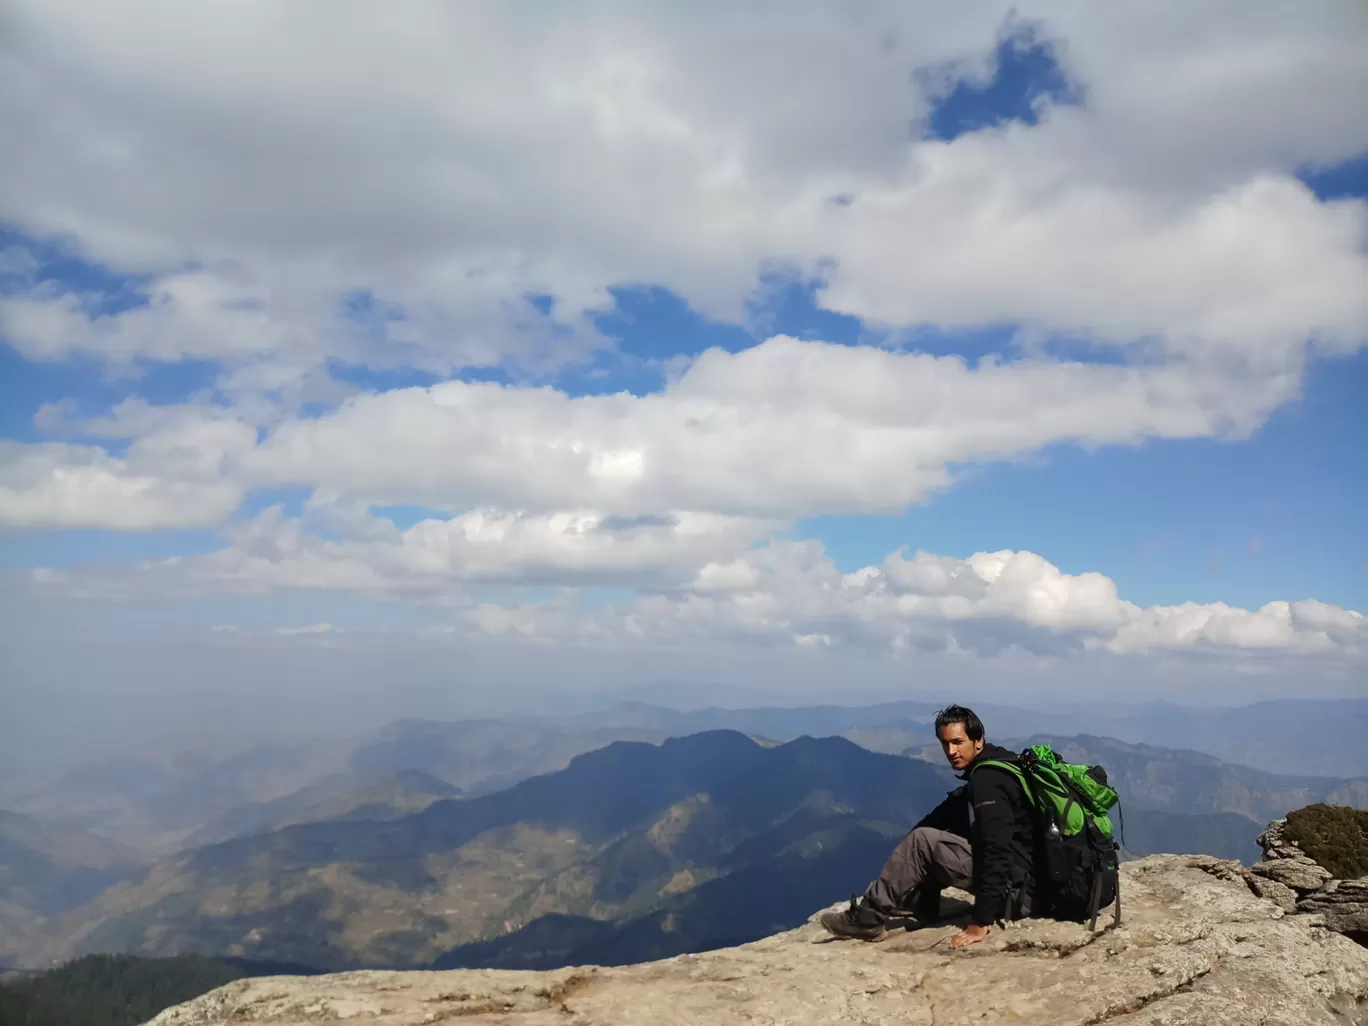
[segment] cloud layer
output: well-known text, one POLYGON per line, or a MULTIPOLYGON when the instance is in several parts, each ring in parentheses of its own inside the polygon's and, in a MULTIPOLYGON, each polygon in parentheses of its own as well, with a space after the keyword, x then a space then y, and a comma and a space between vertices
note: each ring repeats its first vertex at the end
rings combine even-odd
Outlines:
POLYGON ((876 323, 1019 324, 1120 345, 1154 340, 1165 353, 1287 368, 1309 336, 1333 350, 1363 342, 1363 204, 1320 205, 1291 175, 1300 165, 1340 161, 1368 148, 1356 98, 1368 91, 1361 51, 1368 15, 1355 4, 1152 6, 1127 11, 984 4, 962 11, 876 3, 856 11, 804 3, 692 12, 610 3, 531 15, 516 5, 414 5, 399 19, 325 5, 206 4, 191 12, 157 1, 101 11, 59 0, 13 6, 3 125, 16 157, 0 196, 0 216, 36 235, 62 235, 116 270, 146 276, 147 307, 91 316, 96 297, 40 289, 6 304, 12 343, 38 359, 84 351, 107 359, 204 357, 302 366, 328 359, 452 369, 511 361, 538 366, 574 360, 607 343, 590 321, 618 285, 646 282, 672 289, 706 315, 737 320, 764 264, 827 273, 825 303, 876 323), (1015 30, 1047 43, 1086 97, 1083 106, 1040 106, 1041 124, 987 129, 944 142, 919 138, 933 104, 957 82, 989 75, 996 42, 1015 30), (359 291, 368 297, 368 324, 341 316, 359 291))
MULTIPOLYGON (((185 597, 204 593, 331 590, 430 606, 449 624, 438 631, 469 636, 518 636, 543 642, 622 646, 766 645, 995 655, 1010 650, 1045 656, 1088 651, 1122 654, 1165 652, 1316 655, 1339 661, 1368 656, 1368 617, 1316 601, 1274 602, 1252 611, 1219 604, 1140 607, 1119 597, 1115 582, 1101 573, 1067 574, 1031 551, 978 553, 965 559, 895 551, 879 564, 842 574, 815 541, 758 541, 771 531, 764 523, 688 514, 646 522, 615 522, 587 512, 533 516, 475 512, 444 520, 425 520, 401 532, 389 520, 361 517, 329 522, 348 535, 340 539, 312 535, 274 508, 233 532, 234 545, 206 556, 147 562, 126 570, 40 575, 41 585, 90 597, 185 597), (479 598, 479 585, 557 585, 556 595, 537 601, 495 603, 479 598), (635 598, 587 605, 584 590, 627 584, 638 592, 635 598)), ((284 630, 289 635, 330 632, 327 624, 284 630)))
POLYGON ((328 590, 442 607, 453 630, 611 644, 741 643, 987 653, 1274 651, 1340 659, 1364 656, 1363 617, 1316 601, 1272 603, 1252 612, 1219 605, 1133 606, 1102 573, 1068 576, 1033 552, 901 556, 846 574, 791 529, 803 516, 901 511, 951 486, 963 466, 1026 457, 1052 445, 1135 446, 1156 439, 1245 439, 1300 393, 1308 363, 1350 354, 1368 343, 1368 203, 1319 201, 1296 173, 1367 151, 1368 10, 1356 3, 1101 6, 976 4, 577 5, 574 14, 511 4, 415 3, 384 19, 334 3, 85 4, 48 0, 7 8, 0 126, 14 154, 0 183, 0 218, 21 240, 0 256, 0 337, 33 363, 91 362, 114 375, 199 360, 212 366, 212 384, 164 405, 131 398, 107 411, 54 402, 34 418, 40 441, 0 441, 0 525, 17 528, 218 529, 227 544, 209 556, 43 577, 53 588, 154 594, 328 590), (660 386, 585 394, 559 375, 629 361, 608 320, 625 288, 665 288, 701 317, 753 327, 775 278, 808 286, 818 307, 856 318, 875 347, 759 332, 751 348, 642 359, 660 386), (1006 45, 1048 50, 1077 101, 1035 97, 1031 118, 931 139, 927 119, 954 90, 987 84, 1006 45), (1008 339, 989 357, 939 356, 925 340, 986 329, 1008 339), (428 374, 429 386, 359 388, 340 369, 428 374), (479 597, 483 587, 570 589, 558 599, 493 605, 479 597), (54 250, 101 273, 50 275, 37 254, 54 250), (306 496, 302 513, 257 512, 282 492, 306 496), (625 602, 586 605, 581 588, 634 591, 625 602), (406 530, 384 515, 393 506, 419 507, 406 530))
POLYGON ((960 358, 775 338, 734 355, 711 349, 662 393, 571 396, 555 389, 454 381, 355 397, 321 418, 286 417, 257 431, 240 411, 206 406, 155 408, 128 402, 109 417, 66 426, 83 435, 134 439, 118 460, 84 444, 12 445, 0 455, 0 522, 122 527, 191 526, 222 521, 246 492, 267 487, 306 485, 333 501, 417 505, 454 511, 487 506, 513 511, 591 510, 639 517, 679 510, 785 520, 809 514, 888 511, 906 508, 949 484, 953 464, 1018 457, 1055 443, 1135 444, 1149 438, 1240 437, 1296 391, 1296 377, 1199 376, 1167 365, 1135 367, 1031 359, 971 366, 960 358))

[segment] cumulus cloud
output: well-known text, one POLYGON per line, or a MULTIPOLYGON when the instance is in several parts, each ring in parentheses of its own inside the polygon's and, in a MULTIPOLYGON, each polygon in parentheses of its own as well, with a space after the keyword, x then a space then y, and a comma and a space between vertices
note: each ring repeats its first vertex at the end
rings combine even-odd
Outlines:
POLYGON ((1319 652, 1344 651, 1359 654, 1368 653, 1368 620, 1361 613, 1310 600, 1299 602, 1274 601, 1254 611, 1230 607, 1223 603, 1205 605, 1191 604, 1147 609, 1120 630, 1105 646, 1115 652, 1143 651, 1154 648, 1223 647, 1276 651, 1319 652))
POLYGON ((1101 573, 1067 574, 1031 551, 980 552, 965 558, 893 552, 879 564, 842 574, 816 541, 758 541, 770 526, 700 514, 679 514, 664 522, 613 524, 601 516, 573 512, 534 517, 479 511, 443 521, 429 519, 403 531, 375 517, 353 518, 342 540, 316 537, 273 510, 236 532, 236 544, 210 555, 41 577, 40 584, 89 596, 148 597, 223 591, 326 590, 423 603, 455 619, 446 631, 620 647, 776 645, 885 652, 952 652, 993 655, 1012 650, 1050 657, 1092 651, 1125 655, 1158 652, 1262 652, 1358 658, 1368 654, 1368 621, 1360 613, 1317 602, 1273 602, 1254 612, 1221 604, 1141 607, 1120 598, 1115 582, 1101 573), (477 587, 490 584, 555 587, 551 599, 497 603, 480 599, 477 587), (627 600, 585 605, 582 589, 626 585, 637 593, 627 600))
POLYGON ((1368 18, 1356 4, 1146 6, 1121 10, 1048 3, 937 8, 931 32, 926 9, 907 4, 726 6, 699 17, 655 5, 590 4, 529 19, 516 6, 416 4, 399 20, 329 5, 198 4, 192 13, 157 1, 102 12, 66 0, 12 5, 3 128, 16 154, 0 196, 0 215, 36 234, 60 234, 117 269, 153 275, 148 309, 102 317, 79 296, 23 297, 6 313, 25 352, 244 359, 313 357, 433 367, 571 361, 604 344, 592 322, 616 285, 648 282, 672 289, 706 315, 739 321, 761 267, 777 264, 831 277, 822 301, 865 319, 894 323, 1016 323, 1049 332, 1083 332, 1110 345, 1157 341, 1160 351, 1289 369, 1308 335, 1335 351, 1360 345, 1365 333, 1363 203, 1320 204, 1290 175, 1302 164, 1342 160, 1368 147, 1356 101, 1368 88, 1362 53, 1368 18), (1042 109, 1040 125, 987 129, 945 142, 918 138, 933 103, 960 77, 986 76, 1001 33, 1031 24, 1087 97, 1083 106, 1042 109), (369 300, 362 326, 339 324, 338 311, 359 292, 369 300))
POLYGON ((447 519, 425 519, 402 531, 392 521, 357 510, 329 508, 301 518, 287 518, 278 506, 224 531, 233 544, 206 556, 144 564, 135 581, 118 570, 85 578, 93 590, 126 594, 125 587, 174 594, 221 591, 257 592, 279 589, 330 589, 404 598, 451 597, 468 585, 620 586, 668 589, 686 586, 701 566, 734 557, 773 535, 779 523, 680 510, 664 516, 621 518, 585 510, 537 514, 478 509, 447 519), (307 529, 306 520, 335 537, 323 537, 307 529))
POLYGON ((0 440, 0 523, 18 527, 66 528, 103 527, 138 530, 220 524, 239 504, 243 492, 234 482, 197 476, 173 477, 159 470, 143 469, 145 452, 130 458, 114 458, 98 447, 57 444, 23 445, 0 440))
MULTIPOLYGON (((6 521, 156 526, 225 516, 234 491, 289 483, 364 502, 648 515, 679 509, 768 518, 905 507, 949 483, 949 464, 1014 457, 1045 445, 1247 435, 1300 389, 1307 344, 1344 353, 1368 339, 1368 205, 1318 202, 1291 172, 1368 148, 1368 130, 1351 99, 1368 91, 1363 12, 1336 3, 1222 11, 1161 4, 1123 11, 989 4, 937 12, 935 33, 908 4, 721 9, 700 20, 658 7, 604 4, 529 20, 507 6, 415 5, 405 19, 376 20, 327 5, 146 5, 143 18, 60 1, 13 6, 2 119, 16 156, 0 190, 0 217, 135 275, 145 302, 130 305, 40 282, 0 300, 4 339, 31 358, 216 359, 237 419, 269 430, 263 442, 217 449, 221 478, 87 449, 84 477, 57 468, 58 450, 35 450, 11 466, 6 521), (824 304, 887 326, 1013 324, 1032 345, 1062 334, 1120 350, 1124 363, 1067 363, 1036 356, 1003 364, 773 340, 742 354, 704 353, 663 394, 571 398, 559 391, 456 383, 355 398, 327 417, 298 421, 260 396, 293 387, 293 404, 342 398, 320 382, 328 361, 445 371, 506 363, 544 372, 610 345, 594 322, 616 286, 646 282, 670 288, 707 315, 739 320, 762 269, 779 265, 819 277, 824 304), (960 78, 987 78, 1001 36, 1030 24, 1086 96, 1082 106, 1040 106, 1040 124, 984 128, 946 142, 918 137, 931 105, 960 78)), ((160 428, 133 437, 135 450, 176 432, 160 428)))
POLYGON ((1364 654, 1363 616, 1316 602, 1136 607, 1101 573, 1068 575, 1031 552, 893 556, 841 574, 816 543, 781 537, 802 515, 901 510, 952 484, 956 466, 1020 457, 1054 444, 1133 445, 1149 439, 1244 438, 1299 392, 1307 360, 1355 351, 1368 340, 1368 204, 1318 201, 1295 173, 1367 150, 1368 12, 1359 4, 948 5, 934 12, 901 3, 684 6, 596 3, 529 16, 518 5, 415 3, 395 18, 330 4, 16 2, 7 9, 0 125, 11 151, 0 187, 0 220, 128 278, 118 295, 49 280, 25 248, 1 253, 0 336, 29 360, 211 361, 221 370, 214 391, 163 407, 132 400, 91 419, 58 402, 41 409, 35 425, 68 441, 0 444, 0 523, 24 527, 220 527, 229 545, 207 556, 43 578, 51 588, 168 593, 317 589, 444 605, 456 631, 613 644, 769 643, 815 650, 1291 652, 1332 657, 1364 654), (706 317, 740 323, 767 272, 815 282, 818 304, 859 317, 889 348, 850 347, 777 336, 737 354, 713 350, 679 363, 659 392, 583 395, 528 383, 614 348, 599 321, 620 286, 666 287, 706 317), (998 43, 1026 26, 1050 47, 1083 103, 1037 103, 1037 123, 991 126, 945 141, 924 137, 928 113, 958 80, 988 81, 998 43), (362 394, 327 377, 335 363, 435 372, 510 367, 515 385, 460 381, 362 394), (921 328, 1009 327, 1014 349, 978 362, 897 349, 921 328), (243 519, 242 500, 282 486, 311 494, 302 518, 273 511, 243 519), (496 605, 476 596, 490 585, 565 588, 548 602, 496 605), (428 507, 434 515, 404 530, 371 511, 393 503, 428 507), (631 602, 581 607, 576 588, 634 588, 631 602), (1089 362, 1058 356, 1063 340, 1088 351, 1089 362))
MULTIPOLYGON (((251 268, 183 271, 162 275, 127 292, 115 310, 108 310, 110 297, 100 292, 64 291, 47 281, 0 298, 0 320, 6 340, 28 359, 49 361, 89 355, 118 366, 138 361, 214 360, 236 369, 223 377, 228 391, 245 378, 289 379, 333 360, 379 368, 407 367, 445 373, 457 368, 494 366, 509 360, 531 371, 542 371, 583 359, 608 344, 584 310, 563 318, 563 304, 543 309, 527 292, 534 286, 488 268, 480 272, 437 268, 414 273, 386 301, 375 298, 363 276, 353 290, 344 274, 322 276, 317 268, 270 264, 251 268)), ((612 304, 605 293, 595 297, 603 309, 612 304)))
POLYGON ((734 571, 730 587, 712 587, 706 566, 691 589, 676 593, 642 596, 626 604, 576 611, 572 597, 520 605, 477 605, 461 615, 480 632, 584 643, 689 645, 763 644, 892 652, 944 652, 994 656, 1009 650, 1054 657, 1087 651, 1126 654, 1312 655, 1357 661, 1368 654, 1368 618, 1357 612, 1316 602, 1273 602, 1254 612, 1218 604, 1142 608, 1118 598, 1115 582, 1100 573, 1066 574, 1031 552, 978 553, 964 560, 918 553, 910 560, 895 552, 881 564, 843 575, 822 555, 819 545, 776 547, 743 560, 756 572, 746 580, 734 571))
POLYGON ((829 215, 838 263, 823 298, 838 310, 890 323, 1015 323, 1125 347, 1147 339, 1160 354, 1273 371, 1297 366, 1308 339, 1330 352, 1350 351, 1368 339, 1368 303, 1360 285, 1368 276, 1362 241, 1368 232, 1368 207, 1361 202, 1321 205, 1304 185, 1284 177, 1260 175, 1216 194, 1192 198, 1134 195, 1096 184, 1070 183, 1072 171, 1036 129, 1018 127, 1001 134, 917 147, 908 174, 917 187, 873 190, 829 215), (1001 209, 993 219, 978 216, 988 198, 1001 209))
MULTIPOLYGON (((257 431, 238 417, 205 407, 183 406, 156 408, 134 400, 121 404, 110 416, 70 424, 75 432, 128 441, 119 456, 99 445, 62 443, 21 443, 0 439, 0 524, 22 527, 99 527, 133 530, 216 525, 225 522, 245 496, 242 478, 235 471, 235 458, 251 449, 257 431)), ((68 421, 65 407, 42 408, 37 419, 51 427, 63 427, 68 421)))
POLYGON ((102 312, 103 293, 56 292, 49 286, 0 300, 0 313, 7 341, 27 357, 44 360, 63 359, 76 353, 96 355, 117 364, 139 356, 163 360, 202 357, 233 359, 266 354, 289 356, 299 330, 268 315, 263 290, 234 283, 199 270, 171 275, 158 280, 147 292, 146 303, 117 313, 102 312))
MULTIPOLYGON (((800 341, 780 336, 736 354, 713 350, 703 354, 663 393, 572 397, 558 390, 459 381, 353 397, 327 416, 281 418, 258 431, 238 411, 195 405, 160 408, 129 401, 113 414, 73 426, 87 435, 134 439, 123 462, 103 457, 114 477, 133 473, 187 499, 186 522, 204 522, 205 501, 193 486, 202 481, 218 488, 220 519, 232 511, 231 492, 294 484, 364 504, 414 504, 452 511, 486 507, 543 512, 583 509, 610 515, 668 515, 672 509, 783 521, 807 514, 898 510, 948 485, 953 463, 1015 458, 1054 443, 1134 444, 1149 438, 1240 437, 1296 389, 1295 378, 1202 377, 1172 366, 1134 367, 1035 360, 969 365, 963 359, 800 341)), ((117 496, 84 492, 80 480, 55 474, 15 478, 12 503, 20 503, 25 485, 61 499, 34 500, 26 523, 40 523, 42 508, 79 508, 85 522, 138 527, 138 515, 124 511, 117 496)), ((11 458, 30 465, 60 450, 13 447, 11 458)))

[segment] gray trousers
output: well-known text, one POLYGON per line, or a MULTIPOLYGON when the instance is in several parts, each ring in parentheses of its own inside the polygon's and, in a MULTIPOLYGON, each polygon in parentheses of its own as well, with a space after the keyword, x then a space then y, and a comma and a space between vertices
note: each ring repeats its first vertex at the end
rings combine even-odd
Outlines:
POLYGON ((921 901, 931 901, 931 895, 936 895, 934 908, 938 907, 940 889, 947 887, 971 890, 973 870, 971 846, 966 839, 955 834, 929 827, 918 827, 907 834, 890 855, 878 879, 871 883, 865 894, 865 904, 886 915, 917 909, 909 906, 912 891, 918 890, 921 901))

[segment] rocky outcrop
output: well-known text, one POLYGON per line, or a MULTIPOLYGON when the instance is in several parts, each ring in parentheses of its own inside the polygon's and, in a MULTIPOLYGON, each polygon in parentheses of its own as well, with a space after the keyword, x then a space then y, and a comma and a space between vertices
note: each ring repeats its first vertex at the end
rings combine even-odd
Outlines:
POLYGON ((1368 877, 1351 880, 1337 880, 1285 835, 1286 820, 1276 820, 1257 839, 1264 852, 1264 859, 1248 870, 1248 884, 1256 893, 1275 902, 1286 911, 1317 916, 1324 926, 1333 931, 1349 935, 1362 942, 1368 942, 1368 877))
POLYGON ((1009 1023, 1019 1026, 1199 1026, 1368 1026, 1368 950, 1324 927, 1318 917, 1292 914, 1251 892, 1243 866, 1204 856, 1154 856, 1123 865, 1124 922, 1113 927, 1105 914, 1095 933, 1080 925, 1036 920, 993 931, 984 943, 956 953, 947 947, 955 924, 916 932, 896 931, 877 943, 834 941, 812 920, 803 927, 738 947, 623 967, 583 967, 546 971, 355 972, 321 977, 276 977, 237 981, 156 1017, 154 1026, 299 1026, 351 1022, 380 1026, 456 1023, 513 1026, 679 1026, 683 1024, 797 1026, 844 1023, 926 1026, 1009 1023))

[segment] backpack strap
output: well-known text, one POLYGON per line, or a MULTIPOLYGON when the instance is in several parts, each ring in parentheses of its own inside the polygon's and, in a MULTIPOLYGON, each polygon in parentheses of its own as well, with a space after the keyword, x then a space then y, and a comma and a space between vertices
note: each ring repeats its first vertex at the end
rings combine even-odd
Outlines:
POLYGON ((1120 926, 1122 922, 1121 899, 1121 891, 1119 875, 1119 861, 1118 866, 1113 872, 1114 879, 1115 901, 1114 926, 1120 926))
POLYGON ((1089 931, 1095 931, 1098 919, 1103 877, 1101 872, 1094 872, 1091 891, 1087 913, 1089 917, 1089 931))
POLYGON ((999 760, 985 760, 973 764, 969 770, 970 776, 980 768, 991 767, 1007 771, 1019 782, 1033 807, 1035 806, 1035 796, 1028 777, 1017 764, 999 760))

